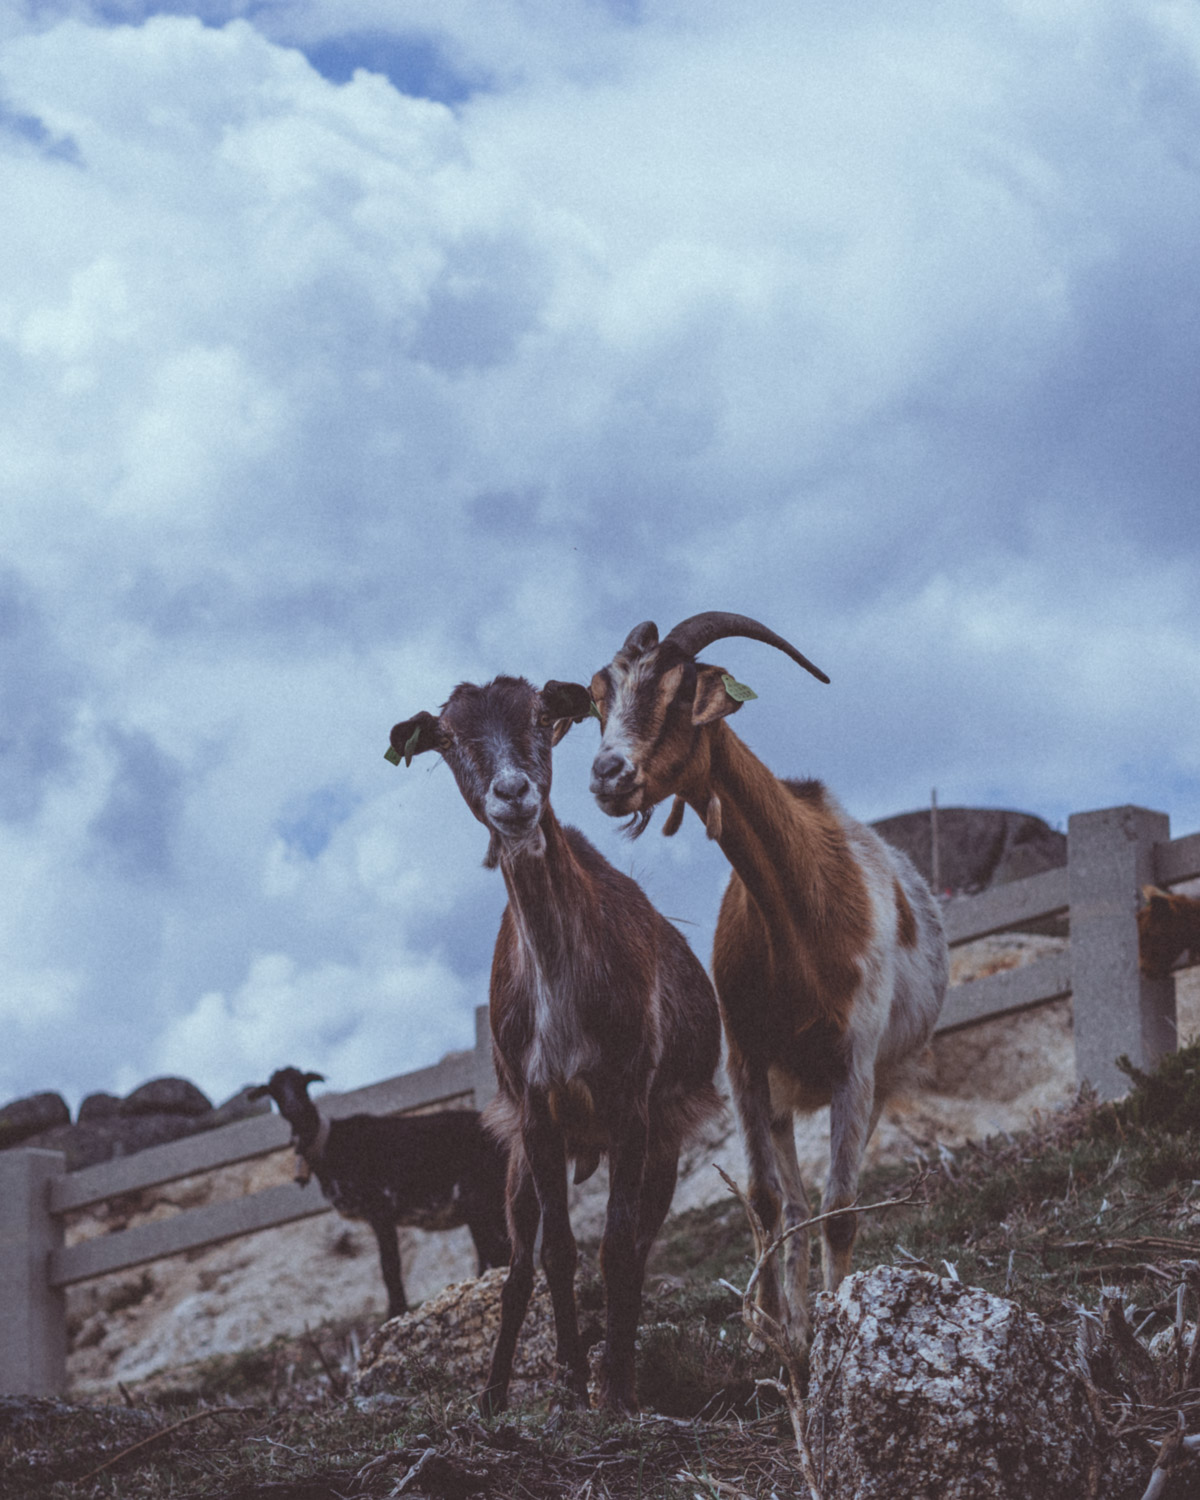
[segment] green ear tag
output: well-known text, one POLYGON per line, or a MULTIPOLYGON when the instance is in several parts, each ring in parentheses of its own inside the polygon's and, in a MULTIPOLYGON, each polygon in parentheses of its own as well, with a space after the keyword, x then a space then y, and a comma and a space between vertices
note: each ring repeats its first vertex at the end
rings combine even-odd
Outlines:
POLYGON ((385 753, 385 760, 394 765, 399 766, 401 759, 400 753, 393 747, 390 746, 385 753))
POLYGON ((587 716, 594 717, 598 720, 601 720, 601 716, 595 702, 589 699, 589 710, 587 716))
POLYGON ((410 767, 414 753, 416 752, 421 732, 421 725, 418 723, 404 748, 404 758, 406 767, 410 767))
POLYGON ((733 677, 728 674, 722 673, 722 680, 727 694, 736 701, 744 702, 757 698, 757 694, 749 687, 736 681, 733 677))

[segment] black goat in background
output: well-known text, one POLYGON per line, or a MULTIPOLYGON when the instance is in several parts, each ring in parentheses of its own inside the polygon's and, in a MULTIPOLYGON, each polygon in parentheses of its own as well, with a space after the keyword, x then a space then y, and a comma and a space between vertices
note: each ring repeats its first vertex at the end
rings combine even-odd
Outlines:
POLYGON ((468 1227, 477 1252, 479 1272, 508 1263, 510 1254, 505 1215, 506 1151, 481 1127, 478 1112, 458 1109, 409 1116, 354 1115, 334 1121, 323 1115, 307 1094, 308 1084, 324 1081, 322 1074, 286 1067, 273 1073, 268 1083, 252 1088, 250 1099, 270 1096, 291 1126, 297 1157, 297 1181, 305 1182, 314 1174, 326 1198, 342 1217, 368 1222, 377 1240, 390 1318, 407 1311, 396 1225, 431 1231, 468 1227))

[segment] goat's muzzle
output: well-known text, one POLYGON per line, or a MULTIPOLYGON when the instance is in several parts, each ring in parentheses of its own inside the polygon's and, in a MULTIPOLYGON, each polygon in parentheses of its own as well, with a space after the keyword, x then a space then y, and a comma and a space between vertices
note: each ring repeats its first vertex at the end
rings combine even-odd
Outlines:
POLYGON ((540 825, 545 806, 544 799, 533 780, 523 772, 510 770, 494 776, 486 795, 484 809, 487 824, 511 854, 521 850, 539 855, 544 850, 544 841, 540 835, 540 825))
POLYGON ((604 812, 611 816, 623 816, 639 810, 642 790, 638 783, 637 768, 619 751, 609 749, 599 752, 593 761, 590 790, 604 812))

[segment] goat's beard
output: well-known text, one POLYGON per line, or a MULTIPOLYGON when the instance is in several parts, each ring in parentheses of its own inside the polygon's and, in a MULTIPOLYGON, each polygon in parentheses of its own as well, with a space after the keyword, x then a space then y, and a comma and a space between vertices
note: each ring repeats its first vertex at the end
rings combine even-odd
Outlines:
POLYGON ((496 829, 491 829, 488 848, 483 861, 483 868, 494 869, 499 865, 502 855, 506 855, 511 859, 523 854, 537 858, 544 857, 546 850, 546 841, 540 820, 529 833, 514 841, 506 840, 496 829))
POLYGON ((652 804, 632 814, 628 822, 622 825, 621 832, 631 840, 640 837, 649 825, 657 804, 652 804))

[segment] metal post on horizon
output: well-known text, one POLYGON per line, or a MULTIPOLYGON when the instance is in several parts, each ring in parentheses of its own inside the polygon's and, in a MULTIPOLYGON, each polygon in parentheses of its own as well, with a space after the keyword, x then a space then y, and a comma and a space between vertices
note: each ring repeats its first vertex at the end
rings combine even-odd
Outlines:
POLYGON ((934 894, 940 899, 942 892, 941 887, 937 792, 935 786, 931 793, 931 883, 934 894))

